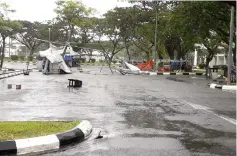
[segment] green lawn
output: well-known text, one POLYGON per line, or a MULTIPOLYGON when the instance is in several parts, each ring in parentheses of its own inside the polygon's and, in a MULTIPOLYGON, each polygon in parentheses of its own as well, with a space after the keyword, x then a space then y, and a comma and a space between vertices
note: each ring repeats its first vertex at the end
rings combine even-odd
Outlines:
MULTIPOLYGON (((89 65, 100 66, 104 65, 102 66, 108 66, 108 64, 106 63, 97 62, 93 63, 81 63, 81 65, 89 65)), ((111 66, 119 66, 119 64, 113 64, 112 62, 111 66)))
POLYGON ((207 70, 199 69, 197 70, 193 70, 193 72, 198 73, 205 73, 206 71, 207 70))
MULTIPOLYGON (((4 58, 4 61, 9 62, 28 62, 28 60, 27 59, 21 60, 22 59, 14 60, 10 59, 12 58, 4 58)), ((38 60, 32 59, 34 60, 30 61, 31 62, 36 62, 38 60)))
POLYGON ((9 122, 0 122, 0 140, 10 140, 26 138, 33 137, 49 135, 49 134, 53 134, 66 131, 71 129, 77 126, 80 122, 81 121, 27 121, 21 122, 15 121, 11 121, 9 122))

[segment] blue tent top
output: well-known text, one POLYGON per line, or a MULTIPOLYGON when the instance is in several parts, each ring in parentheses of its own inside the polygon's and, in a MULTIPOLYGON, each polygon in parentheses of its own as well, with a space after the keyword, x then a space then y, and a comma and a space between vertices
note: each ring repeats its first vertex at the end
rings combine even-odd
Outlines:
POLYGON ((64 56, 64 60, 67 61, 72 61, 73 60, 73 56, 64 56))

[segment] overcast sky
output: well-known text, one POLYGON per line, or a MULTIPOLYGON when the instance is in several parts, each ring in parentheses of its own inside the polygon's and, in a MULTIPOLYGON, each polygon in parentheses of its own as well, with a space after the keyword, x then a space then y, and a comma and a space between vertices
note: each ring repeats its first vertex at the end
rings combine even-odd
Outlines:
MULTIPOLYGON (((51 20, 54 16, 55 18, 54 8, 56 7, 55 2, 57 0, 0 0, 1 1, 5 2, 10 5, 10 8, 16 10, 16 11, 17 12, 10 16, 13 19, 28 20, 33 22, 34 21, 39 21, 41 22, 47 20, 51 20)), ((96 9, 98 13, 97 16, 100 16, 107 11, 117 6, 119 7, 124 6, 128 6, 129 4, 125 1, 127 0, 82 0, 83 4, 84 4, 89 7, 96 9)))

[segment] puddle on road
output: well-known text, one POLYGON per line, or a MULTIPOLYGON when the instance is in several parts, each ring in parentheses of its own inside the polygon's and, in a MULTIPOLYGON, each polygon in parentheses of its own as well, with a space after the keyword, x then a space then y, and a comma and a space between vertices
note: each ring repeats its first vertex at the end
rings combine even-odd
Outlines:
MULTIPOLYGON (((174 138, 180 140, 185 147, 189 150, 193 152, 210 153, 214 154, 229 155, 235 154, 235 149, 229 147, 229 145, 224 142, 220 143, 215 143, 213 140, 220 137, 224 137, 226 140, 236 138, 236 133, 226 132, 205 128, 196 124, 194 124, 188 121, 182 120, 169 120, 164 117, 168 115, 174 117, 178 115, 191 115, 193 114, 178 111, 178 109, 171 108, 174 106, 177 107, 181 104, 168 100, 170 99, 159 99, 154 105, 154 102, 150 105, 147 103, 142 106, 138 107, 129 107, 130 103, 124 103, 121 101, 116 105, 119 106, 124 107, 128 109, 121 115, 124 117, 125 121, 121 121, 128 125, 133 126, 144 129, 151 128, 153 129, 167 131, 167 133, 160 134, 158 133, 145 133, 147 132, 141 133, 131 133, 126 135, 129 137, 140 137, 144 138, 149 137, 169 137, 174 138), (170 131, 180 132, 182 135, 173 134, 168 132, 170 131), (156 112, 154 108, 156 107, 162 110, 161 112, 156 112), (206 140, 209 139, 209 141, 206 140)), ((198 112, 194 111, 192 112, 195 114, 198 112)))
POLYGON ((178 82, 181 82, 190 83, 190 82, 182 80, 183 79, 179 79, 172 77, 166 77, 166 79, 178 82))

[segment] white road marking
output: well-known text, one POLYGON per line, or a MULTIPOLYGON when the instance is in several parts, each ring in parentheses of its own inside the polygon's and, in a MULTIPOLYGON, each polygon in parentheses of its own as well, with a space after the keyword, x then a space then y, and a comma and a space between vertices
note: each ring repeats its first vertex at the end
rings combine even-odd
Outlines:
POLYGON ((195 109, 202 110, 206 111, 207 112, 223 119, 233 124, 237 125, 236 122, 236 120, 225 116, 219 115, 210 110, 211 108, 204 106, 196 104, 195 104, 185 101, 185 103, 189 105, 195 109))
POLYGON ((208 107, 196 104, 195 104, 188 102, 185 101, 185 103, 191 106, 195 109, 197 109, 201 110, 199 109, 206 110, 211 109, 209 108, 208 107))

